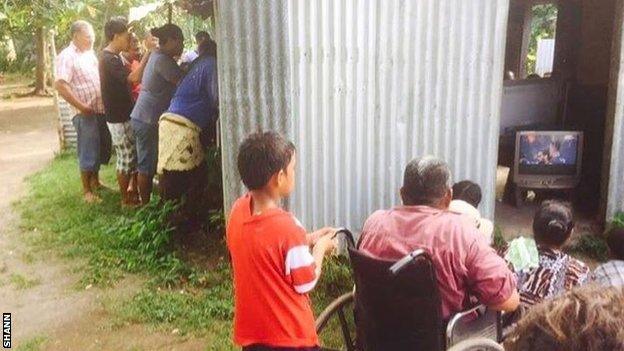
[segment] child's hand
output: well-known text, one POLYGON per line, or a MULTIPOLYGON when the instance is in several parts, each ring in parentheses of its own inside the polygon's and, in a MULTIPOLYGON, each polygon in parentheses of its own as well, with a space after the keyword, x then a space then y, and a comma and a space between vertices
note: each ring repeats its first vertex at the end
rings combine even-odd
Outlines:
POLYGON ((338 247, 338 242, 337 238, 333 238, 333 235, 324 235, 319 238, 315 245, 316 246, 320 246, 320 247, 325 253, 325 254, 334 252, 338 247))
POLYGON ((333 235, 336 231, 336 229, 331 227, 325 227, 313 232, 306 235, 308 242, 308 244, 313 246, 317 243, 319 239, 325 236, 333 235))

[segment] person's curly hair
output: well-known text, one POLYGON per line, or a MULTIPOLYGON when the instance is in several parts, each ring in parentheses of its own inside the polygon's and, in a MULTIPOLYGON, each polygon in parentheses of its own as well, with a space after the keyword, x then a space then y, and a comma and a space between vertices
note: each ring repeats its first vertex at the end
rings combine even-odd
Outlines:
POLYGON ((595 285, 590 285, 569 291, 557 298, 548 300, 531 308, 525 316, 521 319, 505 341, 505 351, 524 351, 528 350, 553 351, 565 350, 570 351, 590 351, 609 350, 620 351, 624 350, 624 291, 620 288, 606 288, 595 285))

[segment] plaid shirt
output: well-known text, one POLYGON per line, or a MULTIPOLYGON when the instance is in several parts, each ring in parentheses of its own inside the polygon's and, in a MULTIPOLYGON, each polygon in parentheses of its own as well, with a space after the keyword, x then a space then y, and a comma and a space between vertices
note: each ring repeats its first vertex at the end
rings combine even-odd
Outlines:
POLYGON ((80 101, 86 104, 99 114, 104 114, 104 108, 100 88, 100 81, 97 58, 93 50, 81 51, 72 42, 69 46, 60 52, 56 59, 55 65, 56 67, 56 79, 65 81, 69 84, 73 92, 80 101))
POLYGON ((593 280, 605 286, 621 287, 624 286, 624 261, 620 260, 612 260, 603 264, 596 268, 592 275, 593 280))

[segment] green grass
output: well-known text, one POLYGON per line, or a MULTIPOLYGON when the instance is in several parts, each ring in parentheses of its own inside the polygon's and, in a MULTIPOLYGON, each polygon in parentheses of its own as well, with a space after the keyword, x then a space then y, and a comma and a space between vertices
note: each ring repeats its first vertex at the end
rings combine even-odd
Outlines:
POLYGON ((18 351, 37 351, 41 350, 43 345, 47 340, 47 338, 43 336, 35 336, 27 340, 19 345, 16 349, 18 351))
POLYGON ((14 273, 9 278, 10 283, 16 288, 16 289, 21 290, 29 289, 36 286, 40 284, 41 282, 39 278, 29 278, 24 276, 20 274, 14 273))
MULTIPOLYGON (((168 333, 176 329, 180 334, 204 337, 208 340, 207 350, 236 350, 231 341, 231 326, 233 315, 231 272, 224 243, 219 233, 210 233, 202 247, 200 263, 186 258, 186 252, 179 252, 172 240, 173 230, 166 225, 166 218, 172 207, 159 208, 155 202, 140 211, 122 210, 119 205, 119 195, 111 190, 101 192, 103 204, 89 205, 82 202, 75 154, 62 154, 56 158, 48 168, 29 178, 30 193, 16 205, 22 215, 22 228, 29 232, 29 241, 34 249, 34 253, 52 251, 63 257, 78 262, 78 271, 81 275, 80 289, 90 284, 106 287, 118 282, 125 275, 134 274, 144 278, 145 282, 138 292, 126 300, 113 301, 106 306, 111 313, 116 327, 132 323, 144 323, 168 333)), ((352 289, 353 284, 346 257, 328 259, 320 282, 311 297, 316 315, 335 298, 352 289)), ((209 215, 207 227, 222 230, 223 213, 216 211, 209 215)), ((101 176, 106 184, 114 185, 114 170, 111 166, 102 168, 101 176)), ((331 332, 321 337, 330 343, 338 335, 331 332)))

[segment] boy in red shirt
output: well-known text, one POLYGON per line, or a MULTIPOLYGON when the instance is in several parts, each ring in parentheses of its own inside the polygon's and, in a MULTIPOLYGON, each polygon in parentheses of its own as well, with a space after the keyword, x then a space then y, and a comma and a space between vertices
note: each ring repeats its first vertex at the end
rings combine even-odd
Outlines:
POLYGON ((234 331, 234 341, 246 351, 291 350, 319 350, 314 318, 308 294, 314 287, 320 275, 324 256, 335 248, 335 242, 332 238, 335 229, 327 228, 308 234, 294 216, 280 208, 281 199, 288 196, 293 191, 295 184, 295 146, 275 132, 255 133, 244 140, 239 150, 238 169, 243 182, 250 192, 238 199, 232 207, 227 227, 227 245, 230 252, 233 269, 235 300, 234 331))

